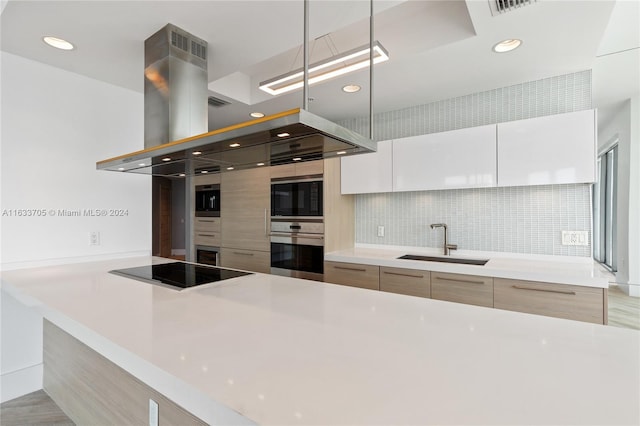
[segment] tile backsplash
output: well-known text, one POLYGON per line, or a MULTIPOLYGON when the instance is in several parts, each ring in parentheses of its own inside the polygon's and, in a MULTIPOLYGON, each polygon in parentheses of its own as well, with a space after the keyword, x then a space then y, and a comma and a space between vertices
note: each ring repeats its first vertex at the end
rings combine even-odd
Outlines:
MULTIPOLYGON (((450 243, 458 244, 460 249, 572 256, 591 256, 591 246, 562 246, 561 241, 561 230, 587 230, 591 239, 591 184, 577 184, 498 188, 492 188, 356 195, 356 243, 436 247, 442 247, 442 229, 430 230, 429 223, 444 222, 449 226, 450 243), (378 225, 385 225, 385 237, 377 237, 378 225)), ((591 70, 553 77, 398 110, 379 113, 374 116, 374 136, 376 140, 385 140, 541 116, 577 111, 592 108, 591 70)), ((368 133, 368 117, 345 120, 339 124, 363 134, 368 133)))

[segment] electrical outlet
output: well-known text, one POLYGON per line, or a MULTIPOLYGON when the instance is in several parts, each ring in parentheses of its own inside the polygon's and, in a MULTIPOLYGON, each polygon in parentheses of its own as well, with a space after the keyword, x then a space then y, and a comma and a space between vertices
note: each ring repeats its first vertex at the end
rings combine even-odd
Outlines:
POLYGON ((155 400, 149 399, 149 426, 158 426, 159 422, 159 409, 158 404, 155 400))
POLYGON ((385 227, 383 226, 378 226, 377 232, 377 236, 380 237, 384 237, 385 233, 385 227))
POLYGON ((562 245, 575 246, 589 246, 589 240, 588 231, 562 231, 562 245))
POLYGON ((96 246, 100 245, 100 233, 97 231, 91 231, 89 234, 89 245, 92 246, 96 246))

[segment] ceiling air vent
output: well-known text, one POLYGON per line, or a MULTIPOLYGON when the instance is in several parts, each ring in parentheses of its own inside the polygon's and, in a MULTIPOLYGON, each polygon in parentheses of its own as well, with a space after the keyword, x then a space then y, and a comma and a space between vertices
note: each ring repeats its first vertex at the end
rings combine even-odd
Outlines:
POLYGON ((524 6, 531 5, 538 0, 489 0, 489 4, 491 9, 492 15, 495 16, 503 13, 512 11, 524 6))
POLYGON ((217 107, 221 107, 230 104, 231 102, 212 96, 208 96, 208 102, 209 106, 217 107))

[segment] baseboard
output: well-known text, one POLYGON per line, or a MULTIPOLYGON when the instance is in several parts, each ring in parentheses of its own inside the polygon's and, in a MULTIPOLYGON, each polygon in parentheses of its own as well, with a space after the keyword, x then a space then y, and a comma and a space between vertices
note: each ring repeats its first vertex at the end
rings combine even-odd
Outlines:
POLYGON ((16 371, 5 373, 0 376, 0 402, 2 403, 36 391, 43 388, 43 364, 39 364, 16 371))

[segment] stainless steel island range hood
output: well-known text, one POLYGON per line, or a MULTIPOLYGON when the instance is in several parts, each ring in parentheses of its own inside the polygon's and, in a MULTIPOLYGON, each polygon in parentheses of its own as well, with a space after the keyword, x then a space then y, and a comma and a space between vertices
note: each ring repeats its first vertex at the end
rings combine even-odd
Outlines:
POLYGON ((139 173, 157 176, 176 177, 192 176, 198 174, 282 164, 363 153, 376 151, 376 143, 361 135, 302 109, 294 109, 288 111, 241 123, 213 131, 151 147, 131 153, 97 162, 97 169, 104 170, 139 173))

